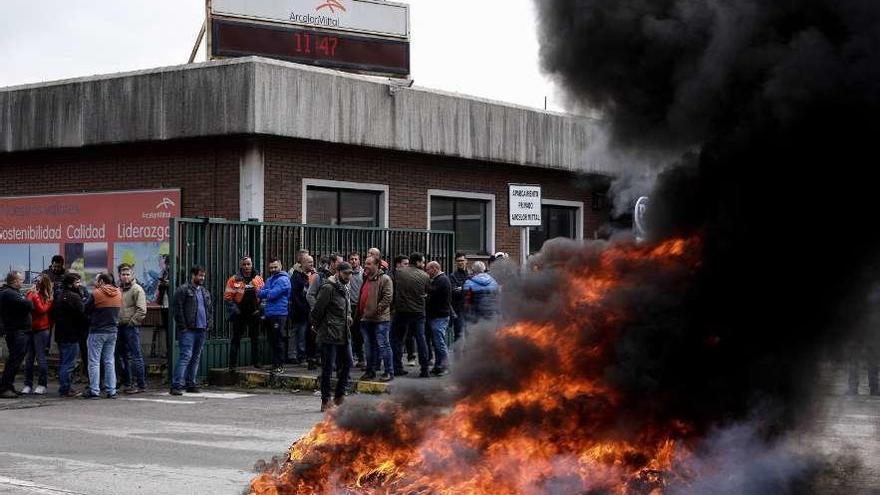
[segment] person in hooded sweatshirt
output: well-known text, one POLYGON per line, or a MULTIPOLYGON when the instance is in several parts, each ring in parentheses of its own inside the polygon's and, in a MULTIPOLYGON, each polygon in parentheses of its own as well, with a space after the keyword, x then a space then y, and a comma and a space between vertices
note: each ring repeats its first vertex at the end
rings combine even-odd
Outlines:
POLYGON ((462 290, 465 293, 466 299, 470 301, 470 320, 474 322, 482 320, 492 320, 499 314, 498 301, 498 297, 499 287, 495 279, 488 273, 486 273, 486 266, 482 261, 477 261, 472 265, 473 276, 465 282, 462 290))
POLYGON ((91 298, 86 305, 86 312, 90 317, 91 321, 87 343, 88 351, 89 390, 83 394, 84 398, 100 399, 100 367, 104 365, 104 381, 106 398, 116 398, 116 376, 114 362, 119 316, 123 301, 122 292, 114 283, 113 279, 110 275, 103 273, 96 276, 95 285, 91 298))
POLYGON ((55 291, 58 295, 52 306, 52 317, 55 324, 55 340, 58 347, 60 356, 59 373, 59 396, 64 397, 79 397, 81 393, 71 388, 72 377, 77 355, 79 354, 79 343, 83 335, 88 335, 89 320, 85 313, 85 305, 82 300, 81 293, 81 277, 75 273, 68 273, 63 276, 61 291, 55 291))

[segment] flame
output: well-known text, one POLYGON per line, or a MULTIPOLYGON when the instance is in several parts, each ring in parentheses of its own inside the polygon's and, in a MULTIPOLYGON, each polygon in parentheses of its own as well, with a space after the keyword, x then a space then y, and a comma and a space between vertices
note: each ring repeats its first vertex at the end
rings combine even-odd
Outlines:
MULTIPOLYGON (((254 478, 249 492, 256 495, 393 494, 468 494, 495 495, 568 493, 661 494, 672 479, 687 480, 687 474, 680 464, 689 457, 688 440, 692 432, 687 423, 679 420, 664 421, 643 418, 631 428, 619 424, 623 396, 609 384, 603 370, 615 358, 612 344, 625 329, 626 309, 609 302, 611 293, 639 283, 627 274, 638 268, 660 272, 698 268, 699 239, 677 239, 654 245, 617 244, 598 251, 587 264, 566 272, 565 280, 570 286, 561 302, 558 322, 519 321, 498 329, 491 341, 502 361, 490 364, 502 371, 497 380, 508 380, 510 372, 523 374, 511 384, 483 389, 478 386, 449 391, 457 398, 449 407, 417 408, 393 398, 372 407, 370 412, 384 427, 375 431, 343 426, 343 410, 333 411, 305 437, 292 445, 286 462, 254 478), (525 349, 537 349, 556 358, 550 364, 546 360, 526 370, 506 370, 505 357, 519 354, 525 349)), ((520 356, 508 362, 523 362, 520 356)))

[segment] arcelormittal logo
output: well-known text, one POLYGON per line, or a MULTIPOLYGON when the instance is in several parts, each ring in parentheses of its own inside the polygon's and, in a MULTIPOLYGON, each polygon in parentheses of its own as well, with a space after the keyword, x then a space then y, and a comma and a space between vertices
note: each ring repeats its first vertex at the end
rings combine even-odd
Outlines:
POLYGON ((333 14, 337 13, 337 9, 342 12, 346 12, 346 7, 342 4, 342 0, 327 0, 326 2, 321 4, 316 7, 316 13, 327 7, 333 14))
POLYGON ((166 210, 175 205, 174 201, 170 198, 164 197, 160 203, 156 206, 156 209, 164 208, 166 210))

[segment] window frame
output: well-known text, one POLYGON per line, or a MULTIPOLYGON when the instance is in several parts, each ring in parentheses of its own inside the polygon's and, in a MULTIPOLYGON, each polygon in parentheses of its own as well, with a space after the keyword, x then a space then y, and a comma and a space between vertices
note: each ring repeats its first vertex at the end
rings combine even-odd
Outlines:
MULTIPOLYGON (((494 254, 495 250, 496 221, 495 217, 496 207, 496 198, 494 194, 435 189, 429 189, 427 192, 427 214, 426 223, 428 230, 432 230, 431 220, 432 216, 431 211, 431 201, 433 197, 447 198, 448 199, 478 200, 486 202, 486 250, 488 255, 494 254)), ((471 256, 485 256, 482 254, 472 254, 471 256)))
POLYGON ((303 178, 302 180, 301 205, 301 224, 306 225, 308 216, 307 206, 308 188, 327 189, 338 189, 349 190, 357 192, 379 192, 379 226, 374 228, 389 228, 389 186, 386 184, 370 183, 303 178))
POLYGON ((556 206, 569 208, 577 210, 575 222, 576 231, 574 240, 584 240, 584 212, 585 204, 581 201, 546 199, 542 198, 542 206, 556 206))

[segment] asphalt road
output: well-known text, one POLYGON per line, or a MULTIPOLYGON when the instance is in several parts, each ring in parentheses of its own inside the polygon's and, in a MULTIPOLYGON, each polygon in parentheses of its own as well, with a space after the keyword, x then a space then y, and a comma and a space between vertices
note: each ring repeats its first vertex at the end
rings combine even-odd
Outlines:
MULTIPOLYGON (((258 461, 282 455, 293 441, 300 437, 321 419, 319 398, 310 393, 257 393, 211 390, 204 394, 170 397, 165 390, 113 400, 91 400, 30 397, 0 401, 0 494, 102 495, 107 494, 239 494, 244 491, 258 461)), ((819 481, 821 494, 880 495, 880 397, 848 397, 843 394, 845 383, 839 373, 831 372, 832 380, 823 380, 829 391, 814 407, 816 413, 810 425, 795 436, 800 448, 839 460, 819 481)))
POLYGON ((30 398, 0 401, 0 494, 163 494, 240 494, 253 476, 256 461, 285 453, 291 442, 306 433, 321 417, 319 411, 320 399, 309 394, 254 394, 219 391, 170 398, 165 390, 150 393, 110 400, 93 400, 46 398, 30 398))

